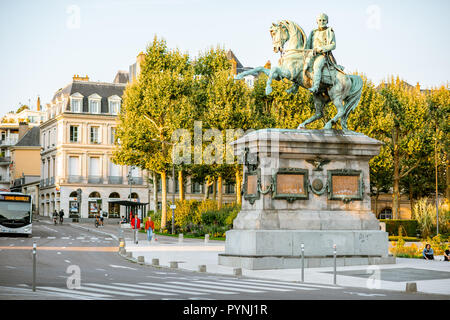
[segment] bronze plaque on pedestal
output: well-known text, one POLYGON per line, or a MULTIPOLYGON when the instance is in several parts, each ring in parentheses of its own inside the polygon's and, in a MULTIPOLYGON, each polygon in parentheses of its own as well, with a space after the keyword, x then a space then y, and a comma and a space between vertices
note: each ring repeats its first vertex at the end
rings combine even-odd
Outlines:
POLYGON ((274 191, 272 197, 275 199, 284 199, 290 202, 300 199, 308 199, 308 171, 304 169, 290 168, 280 168, 275 173, 273 177, 274 185, 274 191))
POLYGON ((257 175, 248 175, 247 178, 247 195, 255 195, 258 193, 257 186, 257 175))
POLYGON ((277 192, 281 194, 305 194, 304 185, 304 174, 278 174, 276 184, 277 182, 277 192))
POLYGON ((328 171, 329 193, 329 200, 343 200, 344 202, 348 202, 354 200, 362 200, 363 194, 363 181, 362 172, 357 170, 351 170, 344 169, 340 170, 332 170, 328 171))

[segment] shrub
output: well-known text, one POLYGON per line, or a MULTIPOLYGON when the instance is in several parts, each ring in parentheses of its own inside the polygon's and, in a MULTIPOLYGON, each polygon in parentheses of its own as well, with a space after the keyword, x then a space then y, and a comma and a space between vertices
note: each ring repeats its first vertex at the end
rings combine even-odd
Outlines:
MULTIPOLYGON (((420 198, 416 203, 413 209, 412 213, 414 218, 418 221, 420 229, 424 238, 430 237, 434 234, 434 230, 436 230, 437 220, 436 209, 435 205, 429 202, 428 198, 420 198)), ((438 207, 439 213, 439 229, 440 233, 445 233, 449 232, 450 228, 450 214, 449 205, 447 201, 441 202, 438 207)))
POLYGON ((415 237, 418 233, 419 229, 418 221, 417 220, 395 219, 380 219, 380 222, 382 222, 386 223, 386 230, 390 236, 399 236, 399 230, 401 230, 403 236, 415 237))

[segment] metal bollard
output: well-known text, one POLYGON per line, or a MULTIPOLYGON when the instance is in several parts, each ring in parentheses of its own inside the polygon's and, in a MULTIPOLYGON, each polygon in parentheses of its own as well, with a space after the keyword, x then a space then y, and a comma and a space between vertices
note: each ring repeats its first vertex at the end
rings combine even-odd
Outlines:
POLYGON ((204 244, 205 243, 206 245, 209 241, 209 234, 205 234, 204 244))
POLYGON ((35 292, 36 290, 36 244, 37 243, 33 242, 33 248, 32 252, 33 258, 33 274, 32 287, 32 291, 35 292))
POLYGON ((304 245, 302 242, 301 247, 301 282, 304 282, 304 245))
POLYGON ((183 239, 183 235, 184 234, 180 233, 178 239, 178 243, 183 243, 184 237, 183 239))
POLYGON ((337 270, 336 266, 337 268, 336 262, 337 264, 336 259, 336 244, 334 244, 333 247, 334 263, 334 277, 333 282, 335 286, 337 282, 337 281, 336 268, 337 270))

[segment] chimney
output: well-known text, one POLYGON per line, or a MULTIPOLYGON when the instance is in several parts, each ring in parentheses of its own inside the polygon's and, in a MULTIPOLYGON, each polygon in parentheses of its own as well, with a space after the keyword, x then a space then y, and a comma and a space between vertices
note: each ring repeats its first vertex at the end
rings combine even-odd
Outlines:
POLYGON ((80 76, 77 74, 73 76, 73 81, 89 81, 89 77, 87 75, 84 77, 80 76))
POLYGON ((18 139, 20 140, 26 133, 29 129, 28 123, 26 122, 19 122, 19 135, 18 139))
POLYGON ((37 111, 40 111, 41 110, 40 103, 40 98, 38 95, 37 102, 37 111))

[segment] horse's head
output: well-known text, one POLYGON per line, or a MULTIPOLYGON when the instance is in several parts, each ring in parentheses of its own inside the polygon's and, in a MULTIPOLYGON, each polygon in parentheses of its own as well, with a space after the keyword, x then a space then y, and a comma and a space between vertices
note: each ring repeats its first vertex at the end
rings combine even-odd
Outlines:
POLYGON ((285 43, 288 39, 289 35, 285 27, 280 23, 278 24, 272 23, 270 30, 271 38, 272 36, 273 49, 275 53, 281 52, 283 51, 283 47, 285 43))
POLYGON ((273 49, 275 53, 286 51, 292 49, 304 49, 306 44, 306 36, 301 28, 295 23, 291 21, 287 20, 282 20, 278 24, 272 23, 270 30, 271 38, 272 36, 273 49), (284 48, 285 42, 288 42, 286 50, 284 48))

